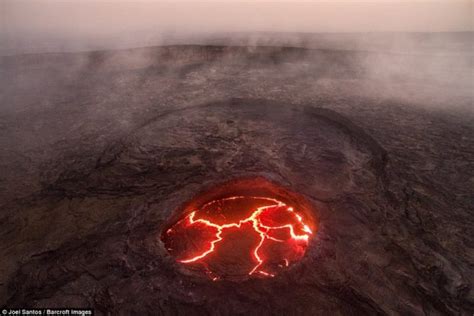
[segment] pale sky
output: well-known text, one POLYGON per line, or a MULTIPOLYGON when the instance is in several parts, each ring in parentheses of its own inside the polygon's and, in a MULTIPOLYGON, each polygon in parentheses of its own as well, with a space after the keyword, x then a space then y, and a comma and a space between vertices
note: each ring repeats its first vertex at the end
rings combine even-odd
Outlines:
POLYGON ((232 0, 219 0, 203 2, 198 0, 180 0, 168 1, 146 0, 116 1, 106 0, 0 0, 0 38, 4 47, 27 46, 64 41, 77 43, 100 39, 133 39, 137 43, 146 43, 137 39, 155 37, 161 34, 189 34, 239 32, 303 32, 307 33, 330 32, 432 32, 473 31, 473 1, 440 0, 436 1, 382 0, 368 2, 359 0, 329 1, 254 0, 245 2, 232 0))
POLYGON ((473 29, 473 1, 456 1, 450 0, 426 1, 393 0, 363 1, 359 0, 329 1, 312 0, 298 1, 282 0, 278 1, 264 0, 256 0, 244 2, 233 0, 217 0, 204 2, 197 0, 175 0, 171 1, 143 0, 121 1, 99 0, 0 0, 2 5, 0 17, 3 21, 3 25, 12 31, 29 30, 37 32, 50 32, 54 30, 59 33, 63 30, 80 31, 92 29, 98 32, 112 32, 116 29, 121 31, 125 27, 132 29, 149 28, 178 31, 204 31, 208 32, 231 31, 346 32, 409 31, 464 31, 473 29))

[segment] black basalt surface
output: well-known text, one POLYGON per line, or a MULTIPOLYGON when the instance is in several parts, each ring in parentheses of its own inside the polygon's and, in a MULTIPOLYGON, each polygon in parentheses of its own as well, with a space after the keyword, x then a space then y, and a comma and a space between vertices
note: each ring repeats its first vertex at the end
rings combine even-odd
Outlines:
MULTIPOLYGON (((74 76, 68 79, 62 65, 52 78, 44 80, 42 97, 29 87, 34 97, 20 93, 22 88, 7 85, 2 100, 8 107, 0 122, 4 128, 2 158, 0 232, 0 307, 93 307, 98 314, 201 315, 255 314, 270 315, 471 315, 474 309, 473 290, 472 182, 474 170, 472 112, 461 114, 429 111, 403 101, 377 96, 356 96, 321 83, 320 88, 308 88, 310 82, 337 77, 345 87, 344 77, 359 82, 367 79, 364 71, 354 64, 355 53, 309 52, 305 50, 262 50, 185 48, 176 55, 161 51, 151 65, 115 69, 114 55, 84 57, 74 76), (204 190, 233 179, 260 177, 303 195, 313 206, 318 229, 303 260, 273 278, 215 282, 191 273, 168 254, 160 239, 161 233, 182 205, 204 190), (290 63, 301 66, 301 59, 314 67, 292 82, 276 75, 290 63), (339 70, 335 73, 323 67, 329 62, 339 70), (268 76, 265 81, 245 81, 268 76)), ((42 56, 35 60, 6 60, 4 70, 16 81, 23 75, 43 77, 48 62, 73 65, 78 56, 42 56), (31 70, 31 62, 41 69, 31 70)), ((462 107, 465 98, 452 99, 462 107)))

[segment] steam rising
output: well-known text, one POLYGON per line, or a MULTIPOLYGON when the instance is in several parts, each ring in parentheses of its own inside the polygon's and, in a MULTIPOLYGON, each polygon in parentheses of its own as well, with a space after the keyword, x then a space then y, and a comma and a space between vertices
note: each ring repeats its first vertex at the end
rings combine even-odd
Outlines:
MULTIPOLYGON (((151 117, 167 111, 232 97, 273 99, 290 104, 310 104, 363 115, 379 106, 385 106, 386 119, 389 123, 391 106, 402 108, 407 106, 434 109, 462 110, 460 118, 472 117, 473 107, 473 32, 463 32, 470 29, 470 2, 356 4, 222 3, 171 3, 64 2, 42 1, 2 1, 1 54, 5 55, 0 62, 0 142, 3 148, 1 159, 14 162, 27 158, 34 152, 37 173, 19 176, 13 167, 5 167, 4 179, 21 179, 17 187, 4 188, 2 196, 12 196, 11 192, 33 192, 38 189, 31 183, 53 182, 57 176, 53 161, 60 159, 71 162, 72 170, 76 157, 58 157, 63 142, 82 142, 88 147, 87 137, 96 138, 105 146, 131 131, 151 117), (403 31, 454 31, 439 33, 409 33, 403 31), (367 16, 367 7, 384 14, 367 16), (395 29, 400 32, 365 32, 395 29), (390 11, 387 6, 398 7, 399 11, 390 11), (337 30, 344 33, 317 33, 337 30)), ((95 144, 89 151, 103 150, 95 144)))

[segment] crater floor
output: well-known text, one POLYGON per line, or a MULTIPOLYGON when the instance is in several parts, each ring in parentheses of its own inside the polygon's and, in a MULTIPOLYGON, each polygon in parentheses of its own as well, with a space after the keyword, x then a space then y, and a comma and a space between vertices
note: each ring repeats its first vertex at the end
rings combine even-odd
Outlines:
POLYGON ((388 314, 471 315, 474 309, 473 279, 472 190, 474 175, 474 134, 472 96, 461 86, 415 77, 397 81, 397 73, 374 74, 364 61, 382 59, 409 65, 414 57, 353 51, 308 50, 299 48, 186 46, 89 53, 29 55, 3 58, 1 70, 10 80, 2 83, 0 127, 0 190, 0 307, 95 307, 97 314, 202 314, 363 315, 388 314), (301 261, 272 278, 257 278, 240 281, 222 280, 214 282, 186 270, 168 253, 160 237, 177 210, 198 193, 228 180, 258 176, 302 195, 314 208, 319 229, 301 261), (443 95, 435 93, 442 85, 443 95))

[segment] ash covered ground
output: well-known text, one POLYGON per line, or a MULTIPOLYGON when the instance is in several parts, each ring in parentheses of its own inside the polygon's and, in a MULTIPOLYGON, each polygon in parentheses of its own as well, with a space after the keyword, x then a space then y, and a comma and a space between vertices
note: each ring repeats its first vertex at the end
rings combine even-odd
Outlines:
POLYGON ((474 136, 472 86, 472 54, 457 50, 472 44, 472 34, 463 34, 440 52, 436 47, 410 53, 370 50, 317 48, 306 43, 303 47, 196 45, 169 46, 113 51, 37 54, 3 57, 1 62, 0 169, 0 307, 93 307, 98 314, 223 315, 231 314, 324 315, 470 315, 474 312, 473 267, 474 262, 473 235, 474 136), (262 177, 302 195, 314 206, 318 229, 303 260, 274 278, 215 282, 189 273, 168 254, 159 237, 181 206, 204 189, 241 177, 262 177))

